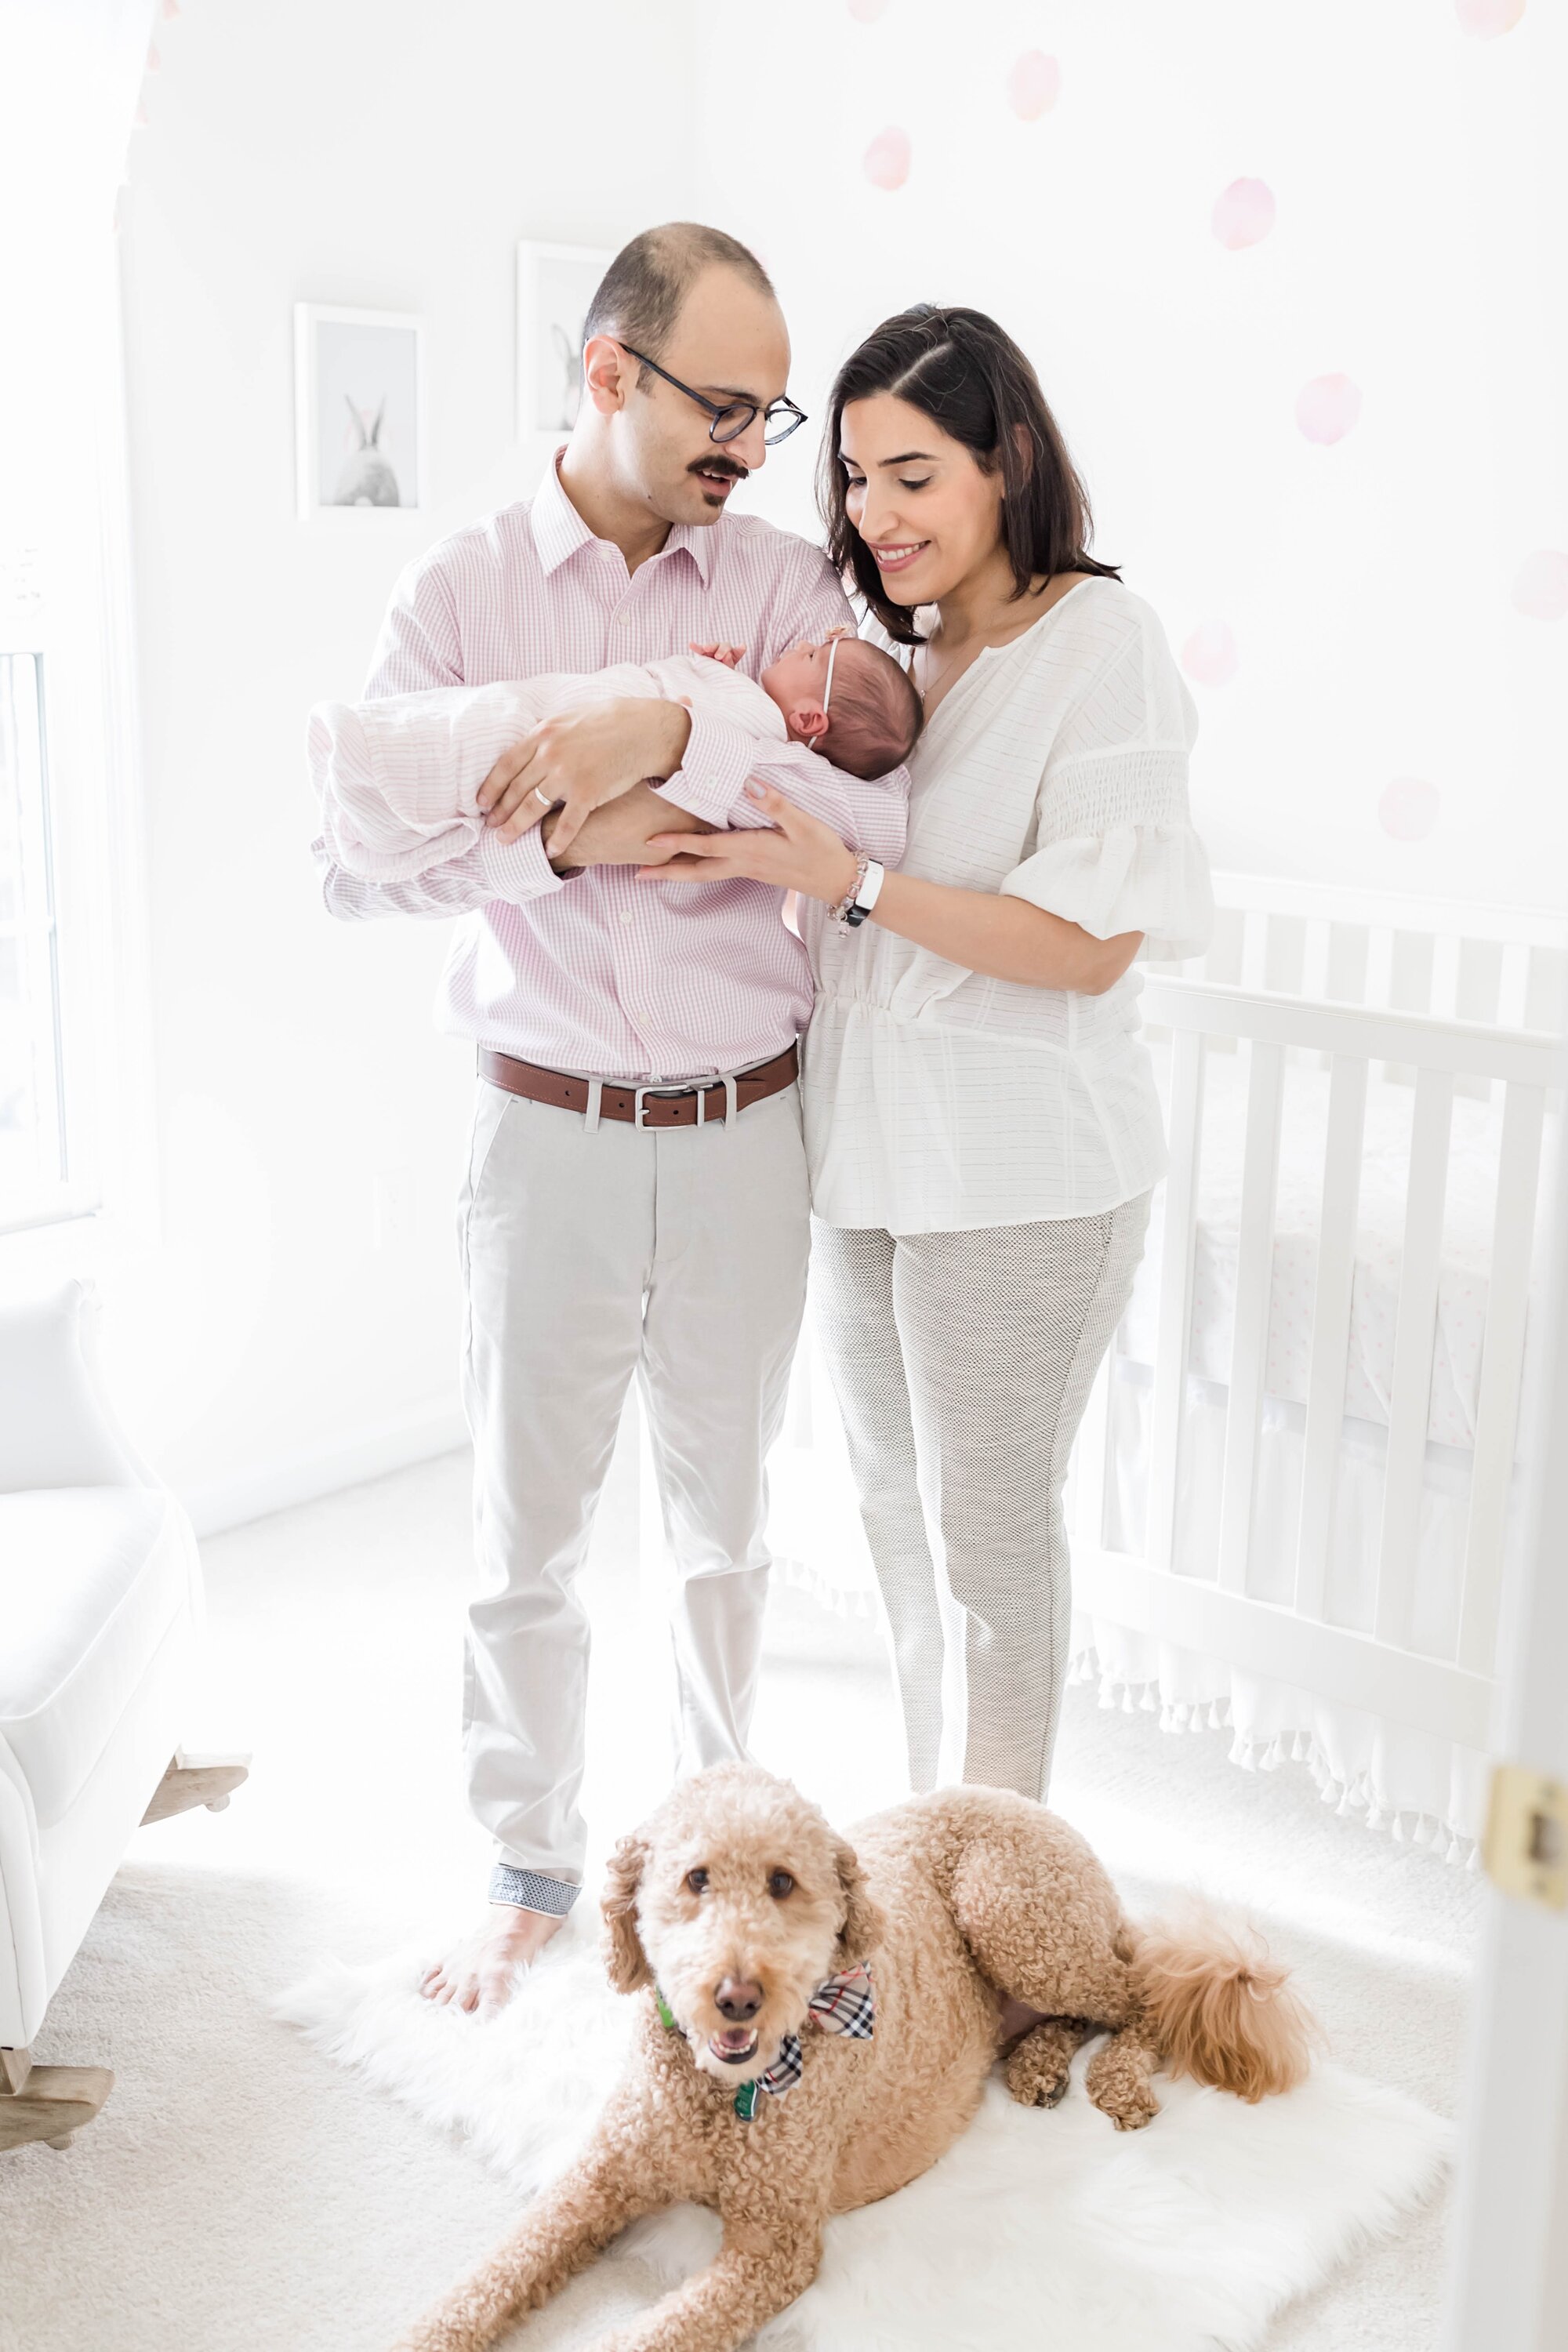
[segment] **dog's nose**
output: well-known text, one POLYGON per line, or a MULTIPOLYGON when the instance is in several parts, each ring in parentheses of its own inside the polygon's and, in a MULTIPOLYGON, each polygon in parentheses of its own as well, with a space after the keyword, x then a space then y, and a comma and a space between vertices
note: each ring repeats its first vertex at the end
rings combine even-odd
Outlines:
POLYGON ((714 1996, 715 2004, 721 2013, 733 2021, 743 2022, 754 2016, 762 2006, 765 1996, 763 1988, 753 1981, 726 1978, 717 1986, 714 1996))

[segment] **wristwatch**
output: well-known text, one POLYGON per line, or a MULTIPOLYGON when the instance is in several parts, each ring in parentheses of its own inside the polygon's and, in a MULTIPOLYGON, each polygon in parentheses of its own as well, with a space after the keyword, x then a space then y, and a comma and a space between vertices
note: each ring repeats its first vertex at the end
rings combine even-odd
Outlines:
POLYGON ((858 858, 856 879, 848 893, 832 910, 834 918, 847 928, 857 928, 865 921, 876 904, 885 876, 885 868, 879 861, 862 856, 858 858))

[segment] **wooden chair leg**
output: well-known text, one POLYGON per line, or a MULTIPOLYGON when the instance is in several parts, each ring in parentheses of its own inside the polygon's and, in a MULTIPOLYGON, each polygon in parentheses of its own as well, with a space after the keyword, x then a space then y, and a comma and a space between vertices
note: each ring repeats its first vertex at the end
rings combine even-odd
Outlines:
MULTIPOLYGON (((113 2084, 112 2071, 100 2067, 57 2067, 23 2064, 21 2087, 0 2093, 0 2153, 39 2140, 60 2150, 68 2147, 76 2131, 98 2115, 113 2084)), ((26 2052, 4 2053, 8 2059, 26 2061, 26 2052)))
POLYGON ((30 2048, 0 2047, 0 2096, 19 2092, 26 2081, 32 2063, 30 2048))
POLYGON ((220 1756, 192 1755, 181 1749, 172 1759, 142 1819, 144 1825, 200 1806, 217 1812, 226 1808, 232 1792, 248 1778, 249 1754, 220 1756))

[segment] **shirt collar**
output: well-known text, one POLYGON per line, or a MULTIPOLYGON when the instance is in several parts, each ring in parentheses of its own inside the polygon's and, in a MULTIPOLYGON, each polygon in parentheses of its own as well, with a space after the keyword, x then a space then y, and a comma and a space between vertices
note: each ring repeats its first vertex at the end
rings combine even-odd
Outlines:
MULTIPOLYGON (((552 454, 529 510, 530 527, 544 574, 548 579, 583 546, 598 543, 560 483, 558 467, 563 444, 552 454)), ((710 583, 716 533, 721 525, 697 526, 673 525, 661 555, 682 550, 689 553, 705 587, 710 583)))

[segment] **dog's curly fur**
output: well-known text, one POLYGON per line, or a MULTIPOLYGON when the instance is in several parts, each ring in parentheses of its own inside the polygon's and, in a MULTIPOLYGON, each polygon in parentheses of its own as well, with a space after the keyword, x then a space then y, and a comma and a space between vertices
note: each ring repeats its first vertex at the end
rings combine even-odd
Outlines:
POLYGON ((524 2310, 541 2305, 637 2217, 684 2200, 715 2208, 725 2231, 716 2260, 640 2319, 601 2339, 597 2352, 729 2352, 802 2293, 816 2273, 826 2218, 884 2197, 926 2170, 967 2126, 1001 2046, 1004 2005, 1014 2015, 1005 2068, 1009 2090, 1025 2104, 1055 2105, 1079 2042, 1108 2031, 1086 2074, 1088 2096, 1123 2130, 1144 2126, 1158 2111, 1150 2079, 1161 2065, 1252 2100, 1289 2088, 1306 2071, 1307 2018, 1256 1941, 1228 1937, 1212 1925, 1141 1930, 1125 1919, 1109 1879, 1077 1832, 1041 1807, 1005 1791, 962 1787, 910 1801, 859 1826, 852 1846, 792 1787, 747 1764, 721 1766, 683 1783, 614 1856, 603 1901, 609 1979, 642 2006, 628 2064, 588 2147, 491 2256, 405 2339, 400 2352, 481 2352, 524 2310), (874 1964, 877 2022, 867 2042, 816 2034, 805 2022, 810 1994, 833 1971, 868 1958, 874 1964), (805 2073, 785 2097, 761 2097, 753 2122, 735 2114, 735 2088, 771 2065, 788 2032, 805 2032, 805 2073), (761 1992, 756 2048, 736 2065, 713 2046, 734 2023, 714 2000, 726 1978, 761 1992), (656 1980, 680 2029, 667 2030, 655 2005, 656 1980))

